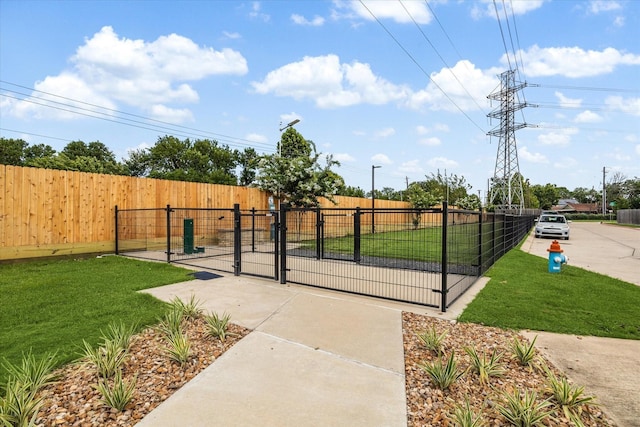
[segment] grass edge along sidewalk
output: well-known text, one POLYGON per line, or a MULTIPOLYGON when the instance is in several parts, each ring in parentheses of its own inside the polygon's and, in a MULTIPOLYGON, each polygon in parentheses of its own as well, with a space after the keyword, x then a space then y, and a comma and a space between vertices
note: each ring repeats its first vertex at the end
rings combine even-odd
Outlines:
POLYGON ((640 287, 614 278, 569 265, 563 267, 562 272, 557 274, 548 273, 546 259, 524 252, 518 248, 507 253, 484 274, 491 279, 459 316, 458 321, 519 330, 524 329, 580 335, 640 340, 640 319, 637 315, 640 304, 640 287))
POLYGON ((193 279, 192 271, 163 263, 155 263, 114 256, 104 256, 95 258, 35 261, 7 264, 0 264, 0 358, 0 385, 6 381, 7 373, 2 365, 5 361, 19 363, 23 355, 31 351, 36 358, 56 352, 56 366, 61 366, 80 357, 83 339, 92 345, 97 344, 104 329, 113 321, 121 321, 127 325, 136 325, 135 333, 156 322, 164 312, 166 304, 150 295, 136 292, 140 290, 193 279))

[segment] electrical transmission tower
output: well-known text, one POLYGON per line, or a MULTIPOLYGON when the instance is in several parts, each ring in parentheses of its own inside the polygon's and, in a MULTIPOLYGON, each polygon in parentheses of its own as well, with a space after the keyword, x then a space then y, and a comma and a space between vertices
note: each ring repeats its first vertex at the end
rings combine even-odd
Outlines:
POLYGON ((524 200, 522 184, 522 177, 519 170, 518 158, 515 135, 515 131, 524 128, 528 124, 515 122, 515 112, 529 105, 518 101, 517 92, 526 86, 526 83, 515 84, 515 70, 509 70, 500 74, 500 89, 490 94, 488 98, 499 102, 499 106, 487 116, 491 118, 500 120, 499 125, 492 130, 487 135, 499 137, 493 180, 490 192, 489 203, 494 205, 497 212, 521 214, 524 207, 524 200))

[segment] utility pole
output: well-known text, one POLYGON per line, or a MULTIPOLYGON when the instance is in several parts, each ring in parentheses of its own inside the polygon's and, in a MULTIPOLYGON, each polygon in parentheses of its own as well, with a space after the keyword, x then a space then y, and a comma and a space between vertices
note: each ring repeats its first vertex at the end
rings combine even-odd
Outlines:
POLYGON ((515 84, 515 70, 509 70, 500 74, 501 84, 500 89, 490 94, 488 98, 499 102, 499 106, 495 110, 488 114, 489 118, 499 119, 501 123, 487 134, 491 136, 495 136, 499 138, 492 186, 488 202, 495 204, 497 212, 521 214, 524 207, 524 200, 522 184, 522 177, 519 170, 515 131, 524 128, 528 124, 515 122, 515 112, 531 104, 517 102, 517 92, 525 87, 526 83, 515 84))
POLYGON ((606 167, 603 167, 602 171, 603 175, 602 182, 602 215, 606 215, 606 167))

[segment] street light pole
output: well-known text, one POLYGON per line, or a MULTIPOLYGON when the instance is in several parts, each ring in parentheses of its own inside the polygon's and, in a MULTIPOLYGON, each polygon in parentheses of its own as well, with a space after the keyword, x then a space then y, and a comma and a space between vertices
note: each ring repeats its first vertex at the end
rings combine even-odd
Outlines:
MULTIPOLYGON (((295 119, 283 127, 278 129, 281 133, 285 130, 291 127, 300 122, 300 119, 295 119)), ((280 157, 281 153, 281 152, 282 136, 279 144, 278 147, 278 154, 280 157)))
POLYGON ((381 168, 381 166, 372 165, 372 208, 371 229, 371 233, 374 234, 375 232, 375 169, 377 168, 381 168))

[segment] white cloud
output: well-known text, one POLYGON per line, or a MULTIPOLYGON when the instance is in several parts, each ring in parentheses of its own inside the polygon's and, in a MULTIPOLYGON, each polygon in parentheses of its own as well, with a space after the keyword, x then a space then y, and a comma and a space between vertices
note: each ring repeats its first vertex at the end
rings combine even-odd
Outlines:
POLYGON ((538 136, 538 142, 544 145, 548 145, 560 147, 569 145, 571 141, 571 136, 578 133, 578 129, 574 128, 566 128, 552 131, 538 136))
POLYGON ((471 11, 472 16, 476 19, 486 16, 487 17, 496 18, 496 12, 494 3, 497 5, 500 16, 504 17, 504 10, 502 5, 506 5, 507 14, 510 16, 512 13, 516 15, 522 15, 541 7, 546 0, 512 0, 506 3, 495 2, 492 0, 482 0, 478 3, 475 3, 471 11))
POLYGON ((459 166, 458 162, 444 157, 435 157, 428 160, 427 163, 430 167, 435 168, 455 168, 459 166))
POLYGON ((412 94, 407 102, 410 108, 419 109, 426 106, 433 110, 459 111, 458 107, 464 111, 477 110, 488 107, 486 96, 495 89, 499 82, 496 76, 497 70, 492 69, 485 71, 475 68, 474 64, 466 60, 461 60, 452 69, 444 68, 430 75, 431 80, 426 88, 412 94))
POLYGON ((269 139, 264 135, 255 133, 251 133, 246 135, 244 139, 245 139, 249 141, 260 143, 268 143, 269 139))
POLYGON ((371 161, 378 164, 392 164, 392 162, 387 155, 379 153, 371 157, 371 161))
POLYGON ((579 166, 579 162, 575 159, 570 157, 565 157, 567 158, 564 158, 560 161, 555 162, 553 165, 554 168, 561 169, 573 170, 577 168, 579 166))
MULTIPOLYGON (((534 45, 526 51, 519 51, 517 55, 522 57, 524 64, 523 69, 529 77, 550 76, 559 75, 572 78, 595 76, 610 73, 619 65, 640 65, 640 55, 625 53, 614 48, 609 47, 600 51, 590 50, 585 50, 579 47, 554 47, 544 48, 534 45)), ((506 65, 508 60, 504 54, 500 61, 506 65)))
POLYGON ((596 14, 618 10, 622 8, 621 4, 619 2, 611 0, 595 0, 590 2, 588 10, 593 14, 596 14))
POLYGON ((613 24, 617 27, 623 27, 625 24, 625 17, 623 16, 618 16, 614 18, 613 24))
POLYGON ((568 108, 573 108, 580 107, 581 103, 582 103, 582 99, 575 99, 569 98, 565 96, 560 92, 556 91, 555 95, 559 102, 561 107, 568 108))
POLYGON ((190 110, 184 108, 180 109, 171 108, 161 104, 151 106, 148 110, 148 113, 158 120, 174 123, 193 122, 194 120, 193 116, 190 110))
POLYGON ((440 138, 436 137, 430 137, 426 138, 422 138, 418 141, 420 145, 431 146, 437 146, 441 144, 441 142, 440 138))
POLYGON ((640 116, 640 98, 624 98, 620 96, 610 96, 605 99, 605 104, 611 109, 615 111, 619 111, 636 116, 640 116))
POLYGON ((421 125, 416 126, 416 133, 419 135, 425 135, 431 133, 432 131, 449 132, 450 130, 449 126, 447 124, 441 123, 438 123, 434 124, 432 129, 425 126, 421 125))
POLYGON ((388 127, 377 131, 373 135, 377 138, 386 138, 391 136, 395 134, 396 132, 394 128, 392 128, 388 127))
POLYGON ((302 61, 288 64, 268 73, 262 82, 251 82, 255 91, 260 94, 267 94, 272 93, 278 96, 287 96, 298 100, 305 99, 313 99, 319 108, 333 108, 350 106, 360 104, 370 104, 379 105, 405 98, 409 90, 402 86, 395 85, 375 75, 371 70, 369 65, 357 62, 350 64, 341 64, 338 55, 331 55, 312 57, 304 57, 302 61))
POLYGON ((354 157, 347 153, 335 153, 333 156, 334 160, 336 160, 342 163, 345 162, 355 162, 356 160, 354 157))
POLYGON ((230 39, 240 39, 241 37, 240 33, 234 32, 223 31, 223 34, 225 38, 230 39))
POLYGON ((255 1, 251 3, 251 10, 249 14, 249 16, 253 19, 258 19, 263 21, 264 22, 269 22, 270 20, 270 15, 266 14, 261 11, 261 6, 260 2, 256 1, 255 1))
POLYGON ((311 20, 307 20, 304 16, 296 14, 292 14, 291 19, 294 23, 298 25, 309 26, 321 26, 323 25, 325 21, 323 17, 317 16, 313 16, 315 17, 311 20))
POLYGON ((548 159, 544 155, 540 153, 531 153, 525 145, 518 150, 518 158, 528 162, 535 163, 548 163, 548 159))
POLYGON ((602 117, 599 115, 589 110, 586 110, 578 114, 574 120, 577 123, 593 123, 602 121, 602 117))
POLYGON ((420 160, 414 159, 403 163, 398 167, 398 171, 404 174, 424 174, 424 169, 420 165, 420 160))
MULTIPOLYGON (((152 42, 122 38, 117 35, 112 27, 105 26, 79 47, 71 58, 72 69, 63 71, 56 76, 49 76, 34 85, 36 89, 116 110, 118 102, 138 107, 156 118, 176 123, 193 119, 187 109, 170 107, 168 103, 193 103, 199 100, 198 93, 184 81, 197 81, 212 75, 229 74, 242 75, 248 72, 245 58, 239 53, 230 49, 215 50, 211 48, 201 47, 188 38, 174 34, 163 36, 152 42)), ((37 117, 52 116, 60 118, 81 117, 61 110, 53 111, 36 106, 27 106, 22 103, 13 109, 14 114, 30 113, 37 117)), ((41 97, 36 91, 32 96, 41 97)))
POLYGON ((376 1, 369 0, 361 2, 357 0, 354 0, 347 3, 340 1, 334 1, 335 6, 349 10, 361 18, 371 21, 375 20, 376 18, 381 20, 390 19, 398 23, 413 23, 413 20, 420 24, 427 24, 431 22, 432 16, 428 8, 425 3, 416 1, 406 2, 376 1))

